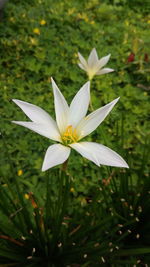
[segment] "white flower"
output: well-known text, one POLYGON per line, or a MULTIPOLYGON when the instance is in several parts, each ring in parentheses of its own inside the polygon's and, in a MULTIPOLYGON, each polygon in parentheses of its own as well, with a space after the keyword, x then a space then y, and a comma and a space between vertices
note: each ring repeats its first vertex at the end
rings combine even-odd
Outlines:
POLYGON ((115 99, 110 103, 96 110, 85 117, 88 109, 90 98, 90 82, 87 82, 78 92, 73 99, 69 107, 64 97, 58 88, 56 84, 52 78, 52 83, 54 96, 56 119, 56 123, 49 114, 39 107, 29 103, 19 100, 13 99, 13 100, 31 120, 30 122, 18 121, 13 121, 13 123, 23 126, 32 130, 48 138, 59 142, 59 144, 53 144, 47 149, 42 168, 42 172, 52 167, 62 163, 66 161, 70 154, 72 148, 78 152, 84 157, 90 160, 100 167, 100 164, 120 167, 124 167, 128 168, 127 163, 115 152, 103 145, 92 142, 80 142, 81 139, 89 134, 95 130, 106 117, 117 102, 119 98, 115 99))
POLYGON ((101 58, 102 59, 98 59, 98 56, 95 48, 93 48, 89 56, 87 62, 82 55, 78 52, 78 56, 79 56, 80 63, 78 63, 79 67, 87 72, 89 79, 90 80, 92 79, 94 75, 98 75, 105 74, 111 72, 115 71, 114 70, 110 68, 103 68, 103 66, 105 66, 109 60, 110 56, 110 54, 106 56, 101 58))

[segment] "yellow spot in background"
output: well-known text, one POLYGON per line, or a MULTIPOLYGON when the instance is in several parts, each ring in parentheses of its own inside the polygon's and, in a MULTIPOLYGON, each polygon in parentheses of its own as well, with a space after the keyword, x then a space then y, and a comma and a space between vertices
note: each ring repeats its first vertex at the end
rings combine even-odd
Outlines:
POLYGON ((16 21, 14 17, 10 17, 9 20, 11 22, 15 22, 16 21))
POLYGON ((20 170, 18 170, 17 174, 19 175, 17 176, 21 176, 23 173, 23 172, 20 168, 20 170))
POLYGON ((22 74, 17 73, 16 76, 16 78, 18 78, 22 77, 22 74))
POLYGON ((128 26, 129 26, 129 21, 127 20, 125 20, 125 25, 128 26))
POLYGON ((23 12, 22 17, 25 18, 26 16, 25 12, 24 14, 23 12))
POLYGON ((68 10, 68 15, 71 15, 75 13, 76 9, 75 8, 71 8, 69 9, 68 10))
POLYGON ((77 16, 78 19, 81 19, 85 21, 85 22, 89 22, 90 21, 89 18, 86 13, 78 13, 77 16))
POLYGON ((132 45, 132 49, 135 55, 137 52, 138 52, 140 44, 140 39, 136 38, 134 39, 133 40, 132 45))
POLYGON ((40 23, 40 25, 45 25, 46 23, 46 21, 45 20, 41 20, 40 23))
POLYGON ((72 186, 70 189, 70 193, 71 191, 72 193, 76 191, 75 190, 72 186))
POLYGON ((33 31, 35 34, 40 35, 40 30, 38 28, 34 28, 33 31))
POLYGON ((78 53, 75 53, 72 55, 76 58, 78 58, 78 53))
POLYGON ((82 198, 80 202, 81 202, 81 206, 85 206, 87 203, 86 199, 84 198, 82 198))
POLYGON ((34 38, 30 37, 30 41, 32 45, 37 45, 38 44, 38 40, 34 38))
POLYGON ((25 193, 27 194, 24 194, 25 199, 27 199, 28 201, 29 197, 29 194, 25 193))
POLYGON ((95 24, 95 21, 93 20, 88 23, 92 24, 95 24))
POLYGON ((1 185, 4 187, 5 187, 9 186, 6 184, 1 185))
POLYGON ((16 40, 12 40, 12 43, 15 45, 19 44, 18 43, 18 41, 16 40))
POLYGON ((148 20, 147 23, 150 24, 150 20, 148 20))

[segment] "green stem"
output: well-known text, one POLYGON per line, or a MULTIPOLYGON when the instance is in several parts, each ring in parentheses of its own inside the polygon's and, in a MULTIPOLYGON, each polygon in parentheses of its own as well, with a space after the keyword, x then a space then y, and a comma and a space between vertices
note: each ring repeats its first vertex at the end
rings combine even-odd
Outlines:
MULTIPOLYGON (((90 96, 90 101, 89 105, 90 107, 90 111, 93 112, 94 110, 92 103, 92 96, 90 96)), ((92 84, 92 79, 89 78, 90 84, 91 86, 92 84)))
POLYGON ((90 107, 90 109, 93 113, 94 109, 92 103, 92 99, 90 97, 90 105, 89 103, 90 107))
POLYGON ((66 173, 67 168, 68 160, 63 163, 63 164, 60 171, 59 182, 58 198, 55 215, 55 224, 53 228, 53 233, 52 248, 53 250, 57 246, 57 242, 62 240, 60 240, 62 236, 62 227, 64 227, 62 223, 63 223, 65 214, 67 210, 68 202, 69 204, 68 198, 69 194, 70 182, 70 178, 66 173))
POLYGON ((66 172, 68 163, 68 158, 62 165, 61 171, 66 172))

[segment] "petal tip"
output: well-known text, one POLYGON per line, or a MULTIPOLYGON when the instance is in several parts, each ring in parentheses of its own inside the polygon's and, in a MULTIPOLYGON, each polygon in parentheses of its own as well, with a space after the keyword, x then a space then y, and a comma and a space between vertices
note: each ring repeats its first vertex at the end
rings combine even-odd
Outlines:
POLYGON ((115 70, 110 68, 109 71, 110 72, 114 72, 115 70))
POLYGON ((113 100, 112 103, 113 101, 115 105, 118 101, 119 101, 120 97, 119 95, 119 97, 113 100))
POLYGON ((44 172, 50 168, 46 167, 45 161, 44 160, 41 170, 43 172, 44 172))
POLYGON ((55 85, 55 82, 52 76, 51 79, 52 85, 54 83, 55 85))
POLYGON ((12 99, 13 102, 16 103, 20 100, 17 99, 12 99))
POLYGON ((121 160, 119 164, 118 163, 118 167, 125 168, 129 169, 129 166, 125 160, 121 157, 121 160))
POLYGON ((42 167, 41 171, 44 172, 46 171, 46 168, 42 166, 42 167))
POLYGON ((129 165, 125 162, 123 167, 129 169, 129 165))
POLYGON ((58 91, 58 88, 53 78, 51 76, 51 80, 53 91, 54 92, 58 91))
POLYGON ((12 121, 10 122, 16 124, 16 121, 12 121))

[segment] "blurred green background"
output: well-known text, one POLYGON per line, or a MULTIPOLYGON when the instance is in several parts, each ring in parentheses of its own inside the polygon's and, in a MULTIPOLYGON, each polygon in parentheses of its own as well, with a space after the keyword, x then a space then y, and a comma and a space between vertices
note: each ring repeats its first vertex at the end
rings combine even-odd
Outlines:
MULTIPOLYGON (((20 99, 37 105, 43 108, 54 117, 54 110, 52 90, 50 76, 54 78, 63 94, 69 103, 79 88, 87 81, 86 75, 77 65, 78 59, 77 52, 79 51, 86 58, 94 46, 97 50, 99 58, 111 53, 111 58, 107 66, 115 69, 114 73, 95 77, 91 87, 92 102, 95 109, 120 96, 120 101, 105 121, 88 139, 107 145, 125 157, 131 168, 137 169, 142 159, 143 150, 148 141, 149 129, 148 123, 149 107, 150 54, 149 56, 150 37, 149 30, 150 26, 149 3, 138 1, 100 1, 96 0, 88 1, 52 1, 48 0, 30 1, 10 1, 7 4, 1 17, 0 26, 0 49, 1 53, 0 66, 1 122, 1 130, 7 142, 7 148, 16 172, 21 169, 25 178, 30 180, 36 174, 43 176, 40 170, 45 152, 51 141, 38 135, 24 128, 11 124, 11 120, 26 120, 25 115, 12 103, 11 98, 20 99), (101 134, 101 126, 105 134, 101 134)), ((73 172, 78 170, 78 177, 86 176, 86 169, 95 170, 95 166, 74 153, 70 161, 70 168, 73 172)), ((5 155, 1 159, 3 167, 1 171, 5 174, 9 172, 9 168, 5 155)))
MULTIPOLYGON (((46 173, 41 173, 41 168, 46 149, 53 142, 20 126, 12 124, 11 120, 28 120, 21 110, 12 102, 13 98, 19 99, 40 106, 54 117, 54 104, 50 77, 53 77, 69 104, 75 94, 87 80, 86 73, 78 67, 78 50, 86 59, 94 46, 100 58, 111 53, 111 57, 107 66, 116 70, 112 73, 94 77, 91 86, 91 94, 94 110, 120 96, 120 100, 110 114, 96 131, 85 139, 103 144, 118 152, 128 162, 130 169, 126 170, 117 168, 111 168, 103 166, 99 168, 73 151, 69 160, 68 171, 71 176, 72 186, 70 190, 72 201, 69 210, 70 214, 77 213, 85 225, 82 214, 89 209, 89 204, 92 198, 97 194, 101 204, 94 207, 95 214, 100 205, 102 217, 111 213, 114 218, 111 223, 104 229, 113 227, 115 223, 126 223, 125 231, 128 231, 128 224, 132 224, 132 235, 124 241, 122 246, 126 248, 145 247, 150 246, 150 225, 147 217, 150 211, 149 192, 150 194, 149 167, 150 129, 149 125, 150 99, 150 8, 149 1, 133 0, 107 0, 103 1, 99 0, 65 0, 61 1, 43 0, 9 0, 5 7, 0 14, 0 86, 1 140, 0 147, 2 155, 0 159, 1 168, 0 170, 2 191, 7 189, 6 176, 12 187, 15 175, 24 194, 28 194, 31 190, 39 199, 42 206, 46 187, 46 173)), ((58 173, 59 167, 50 169, 49 174, 55 191, 58 185, 54 180, 58 173)), ((142 257, 143 265, 148 263, 149 259, 142 257)), ((112 266, 121 266, 122 262, 117 264, 112 266)), ((3 200, 0 208, 3 210, 3 200)), ((102 257, 101 264, 105 264, 102 257)), ((138 254, 138 250, 133 253, 138 254)), ((5 219, 0 227, 4 224, 5 219)))

